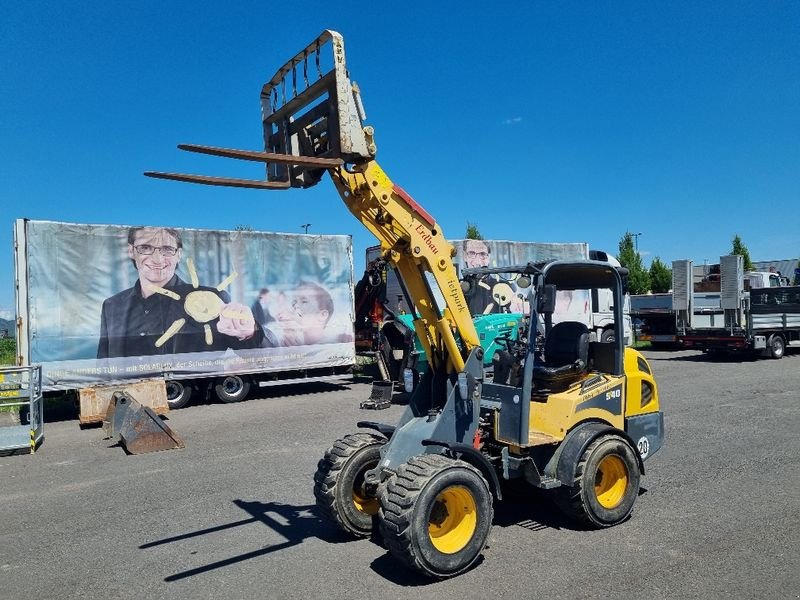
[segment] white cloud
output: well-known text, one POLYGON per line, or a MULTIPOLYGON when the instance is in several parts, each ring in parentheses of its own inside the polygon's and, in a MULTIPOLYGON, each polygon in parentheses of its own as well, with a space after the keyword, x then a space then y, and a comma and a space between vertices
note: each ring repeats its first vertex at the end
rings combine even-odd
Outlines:
POLYGON ((6 309, 2 308, 0 308, 0 319, 13 320, 15 315, 13 310, 6 309))
POLYGON ((503 125, 512 125, 520 123, 523 120, 522 117, 512 117, 514 118, 509 118, 502 121, 503 125))

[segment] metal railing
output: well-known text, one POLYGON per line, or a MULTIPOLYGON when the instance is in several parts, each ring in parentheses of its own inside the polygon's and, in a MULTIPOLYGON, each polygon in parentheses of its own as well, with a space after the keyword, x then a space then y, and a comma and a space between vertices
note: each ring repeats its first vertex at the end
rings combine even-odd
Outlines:
POLYGON ((28 449, 33 454, 44 438, 43 423, 43 398, 41 384, 41 365, 23 367, 0 367, 0 452, 5 452, 28 449))

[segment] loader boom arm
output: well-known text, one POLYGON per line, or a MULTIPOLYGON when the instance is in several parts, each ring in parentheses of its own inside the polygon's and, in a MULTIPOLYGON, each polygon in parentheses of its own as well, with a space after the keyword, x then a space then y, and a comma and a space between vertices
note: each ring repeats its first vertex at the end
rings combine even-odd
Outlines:
POLYGON ((343 39, 338 33, 326 29, 319 37, 286 63, 262 88, 261 97, 265 152, 180 144, 179 149, 230 158, 266 163, 266 180, 248 180, 169 173, 147 172, 148 176, 205 184, 266 189, 306 188, 317 184, 325 172, 329 174, 348 209, 380 242, 383 258, 394 267, 403 281, 419 317, 414 323, 416 332, 435 372, 451 374, 463 371, 468 353, 480 344, 452 259, 455 251, 433 218, 402 189, 391 181, 375 160, 376 149, 373 127, 363 125, 366 118, 358 86, 350 80, 346 66, 343 39), (438 306, 436 289, 446 305, 438 306))
POLYGON ((456 342, 456 332, 462 338, 464 354, 480 343, 452 260, 454 248, 446 239, 434 219, 400 187, 392 183, 374 159, 364 165, 362 169, 350 173, 342 167, 329 170, 335 185, 350 212, 378 238, 385 258, 397 271, 404 283, 419 316, 415 323, 415 328, 428 356, 433 358, 433 368, 444 368, 448 373, 461 371, 464 367, 464 357, 456 342), (430 274, 444 299, 446 305, 441 313, 434 291, 426 274, 430 274))

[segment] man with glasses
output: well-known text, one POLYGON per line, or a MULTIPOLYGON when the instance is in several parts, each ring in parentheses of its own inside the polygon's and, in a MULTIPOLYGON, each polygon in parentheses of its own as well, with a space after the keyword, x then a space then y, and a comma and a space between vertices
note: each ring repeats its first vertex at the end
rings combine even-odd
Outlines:
POLYGON ((194 287, 180 279, 175 272, 182 255, 182 243, 180 234, 176 229, 151 227, 134 227, 129 229, 127 253, 138 273, 138 280, 134 286, 105 300, 101 311, 101 331, 97 354, 98 358, 125 357, 259 347, 264 342, 261 328, 257 327, 250 308, 245 305, 231 302, 226 292, 203 286, 194 287), (191 293, 196 302, 186 302, 191 293))
MULTIPOLYGON (((492 293, 492 288, 498 281, 494 275, 485 275, 478 280, 474 288, 469 291, 466 296, 471 315, 499 312, 499 305, 495 303, 492 293)), ((465 239, 462 243, 462 260, 467 268, 489 267, 490 263, 490 247, 484 240, 472 239, 465 239)))

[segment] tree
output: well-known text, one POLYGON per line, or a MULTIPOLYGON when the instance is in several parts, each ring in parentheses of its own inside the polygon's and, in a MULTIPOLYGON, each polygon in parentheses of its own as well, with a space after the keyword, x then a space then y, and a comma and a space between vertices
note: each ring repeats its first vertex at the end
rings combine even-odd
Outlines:
POLYGON ((740 255, 743 257, 744 271, 750 271, 755 270, 749 254, 749 251, 737 233, 732 240, 732 249, 731 254, 740 255))
POLYGON ((469 239, 482 240, 484 239, 478 229, 477 225, 472 223, 467 222, 467 226, 466 230, 465 239, 469 239))
POLYGON ((640 254, 634 248, 634 238, 632 232, 626 232, 619 242, 619 253, 617 258, 622 266, 627 268, 629 272, 628 281, 628 289, 631 294, 643 294, 650 290, 650 274, 643 266, 640 254))
POLYGON ((668 292, 672 286, 672 270, 663 263, 657 255, 653 260, 650 267, 649 273, 651 284, 651 291, 654 293, 661 293, 668 292))

